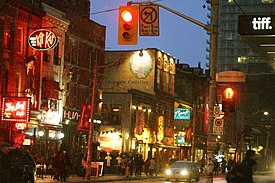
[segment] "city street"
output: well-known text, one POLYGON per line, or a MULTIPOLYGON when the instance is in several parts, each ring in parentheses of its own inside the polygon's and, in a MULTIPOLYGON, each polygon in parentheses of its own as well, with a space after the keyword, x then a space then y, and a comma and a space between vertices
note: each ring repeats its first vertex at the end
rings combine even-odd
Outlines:
MULTIPOLYGON (((136 183, 140 182, 149 183, 153 181, 155 182, 153 183, 171 183, 176 181, 165 181, 165 179, 162 175, 162 177, 157 177, 151 178, 147 177, 137 178, 133 177, 132 179, 126 179, 125 177, 114 175, 107 175, 102 177, 96 178, 91 178, 91 180, 89 181, 85 181, 80 177, 76 177, 74 176, 69 178, 67 182, 78 182, 76 183, 85 182, 114 182, 112 183, 127 182, 136 183)), ((275 183, 275 177, 271 174, 264 174, 260 175, 255 175, 254 178, 254 182, 257 183, 275 183)), ((226 183, 225 176, 226 175, 215 175, 213 181, 215 183, 226 183)), ((37 179, 36 183, 54 183, 59 181, 57 181, 51 180, 49 176, 48 176, 42 180, 41 179, 37 179)), ((207 181, 206 177, 202 176, 200 181, 199 182, 199 183, 203 183, 207 181)), ((182 182, 184 181, 179 181, 182 182)))

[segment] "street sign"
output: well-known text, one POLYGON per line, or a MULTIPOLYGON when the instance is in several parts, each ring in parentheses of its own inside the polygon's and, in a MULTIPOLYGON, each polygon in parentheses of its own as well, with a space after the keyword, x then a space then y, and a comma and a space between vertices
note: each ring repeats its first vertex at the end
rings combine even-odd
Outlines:
POLYGON ((213 129, 213 134, 216 135, 223 135, 223 128, 224 120, 223 119, 219 119, 215 118, 214 120, 213 129))
POLYGON ((159 6, 153 5, 140 5, 139 8, 139 14, 140 18, 139 23, 139 30, 140 36, 159 36, 159 6))
POLYGON ((220 117, 220 113, 221 111, 219 106, 214 106, 214 117, 220 117))

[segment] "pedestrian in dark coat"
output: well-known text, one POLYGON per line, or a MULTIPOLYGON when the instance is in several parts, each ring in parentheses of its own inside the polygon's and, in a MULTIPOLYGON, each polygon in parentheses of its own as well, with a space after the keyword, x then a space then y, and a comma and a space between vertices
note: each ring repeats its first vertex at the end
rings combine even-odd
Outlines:
POLYGON ((8 143, 2 142, 0 145, 0 183, 6 183, 11 182, 11 167, 9 155, 10 149, 10 145, 8 143))
POLYGON ((248 150, 244 159, 241 163, 233 168, 232 172, 229 173, 226 179, 227 179, 227 182, 232 183, 253 183, 253 167, 257 164, 255 159, 256 157, 255 151, 251 150, 248 150))

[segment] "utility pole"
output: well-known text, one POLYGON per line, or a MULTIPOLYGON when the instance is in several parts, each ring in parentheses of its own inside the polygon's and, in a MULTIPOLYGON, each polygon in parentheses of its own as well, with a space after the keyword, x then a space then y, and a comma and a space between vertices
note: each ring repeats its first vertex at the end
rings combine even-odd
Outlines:
POLYGON ((91 104, 90 119, 89 130, 88 141, 87 158, 87 164, 89 165, 86 169, 85 181, 86 180, 90 180, 91 170, 91 155, 93 134, 93 122, 94 110, 95 92, 96 88, 97 72, 97 61, 95 61, 93 69, 93 80, 91 82, 91 104))
MULTIPOLYGON (((211 3, 211 32, 211 42, 210 47, 211 45, 210 60, 210 76, 209 97, 209 115, 208 128, 207 149, 207 162, 210 158, 213 160, 214 147, 211 145, 213 145, 215 140, 215 136, 213 134, 213 129, 214 113, 214 109, 216 98, 216 74, 217 54, 218 34, 218 26, 219 0, 212 0, 211 3)), ((213 169, 208 172, 208 174, 206 182, 209 183, 213 183, 213 169)))

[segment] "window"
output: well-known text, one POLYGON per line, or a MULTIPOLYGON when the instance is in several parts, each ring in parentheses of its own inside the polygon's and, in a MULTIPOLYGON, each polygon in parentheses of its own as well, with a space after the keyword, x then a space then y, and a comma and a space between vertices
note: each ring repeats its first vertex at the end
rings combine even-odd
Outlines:
POLYGON ((59 56, 59 43, 58 43, 54 50, 54 65, 60 65, 61 63, 61 58, 59 56))
POLYGON ((103 104, 102 109, 103 124, 118 125, 122 124, 121 123, 121 116, 122 110, 120 109, 122 109, 120 104, 103 104))
POLYGON ((20 82, 21 78, 20 80, 21 76, 20 78, 20 73, 16 73, 16 79, 15 84, 16 84, 15 88, 15 92, 19 95, 17 96, 20 96, 20 84, 21 80, 20 82))
POLYGON ((42 52, 43 56, 43 62, 50 62, 50 56, 47 51, 44 51, 42 52))
POLYGON ((4 44, 3 45, 5 49, 10 49, 10 30, 5 30, 4 33, 4 44))
POLYGON ((23 41, 24 35, 23 37, 24 33, 23 28, 19 27, 17 28, 16 39, 15 46, 17 53, 23 54, 23 41))

